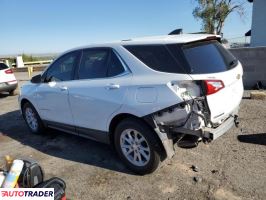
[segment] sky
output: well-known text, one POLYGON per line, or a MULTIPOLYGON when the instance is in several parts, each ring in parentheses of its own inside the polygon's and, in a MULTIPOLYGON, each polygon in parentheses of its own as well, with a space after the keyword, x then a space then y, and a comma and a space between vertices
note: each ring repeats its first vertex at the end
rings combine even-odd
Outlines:
MULTIPOLYGON (((191 0, 41 0, 0 0, 0 55, 18 54, 25 53, 31 54, 52 53, 58 53, 74 47, 86 45, 93 43, 99 43, 136 37, 159 35, 164 35, 178 28, 183 28, 183 33, 196 32, 201 31, 201 22, 196 20, 191 13, 196 4, 191 0)), ((233 38, 242 36, 251 28, 252 8, 252 4, 245 3, 246 17, 241 19, 237 14, 230 15, 225 24, 224 31, 224 36, 228 38, 233 38)))

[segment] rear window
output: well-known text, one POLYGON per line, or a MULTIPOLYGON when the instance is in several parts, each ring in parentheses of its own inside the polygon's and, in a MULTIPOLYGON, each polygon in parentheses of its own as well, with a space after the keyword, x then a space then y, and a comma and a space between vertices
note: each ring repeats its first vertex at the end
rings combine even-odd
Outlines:
POLYGON ((7 69, 8 69, 8 66, 3 63, 0 63, 0 70, 7 69))
POLYGON ((170 52, 165 45, 137 45, 131 46, 133 45, 124 46, 126 49, 141 61, 149 67, 157 71, 163 72, 174 73, 184 73, 186 72, 182 69, 182 65, 178 62, 178 60, 173 57, 170 52))
POLYGON ((216 41, 210 41, 208 42, 203 42, 185 45, 182 47, 185 58, 189 65, 190 71, 191 74, 195 74, 214 73, 226 71, 230 69, 231 69, 237 65, 237 59, 218 42, 216 41))

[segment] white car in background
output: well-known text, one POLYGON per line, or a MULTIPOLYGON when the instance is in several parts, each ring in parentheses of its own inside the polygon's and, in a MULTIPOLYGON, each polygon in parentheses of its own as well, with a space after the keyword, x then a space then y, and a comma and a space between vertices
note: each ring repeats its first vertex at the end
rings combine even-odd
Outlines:
POLYGON ((10 68, 5 64, 0 62, 0 93, 3 92, 7 92, 11 95, 14 95, 14 92, 17 87, 18 83, 13 72, 11 68, 10 68))
POLYGON ((238 108, 243 94, 243 86, 242 79, 243 71, 240 62, 220 44, 220 37, 215 35, 197 34, 182 34, 123 40, 118 42, 94 45, 73 49, 59 56, 42 74, 35 77, 21 88, 21 93, 19 100, 23 116, 31 132, 36 133, 43 133, 46 127, 53 128, 84 137, 114 145, 117 152, 120 157, 130 169, 139 174, 151 173, 156 169, 161 161, 174 155, 173 143, 182 141, 183 137, 192 135, 199 140, 212 141, 227 132, 237 121, 238 108))

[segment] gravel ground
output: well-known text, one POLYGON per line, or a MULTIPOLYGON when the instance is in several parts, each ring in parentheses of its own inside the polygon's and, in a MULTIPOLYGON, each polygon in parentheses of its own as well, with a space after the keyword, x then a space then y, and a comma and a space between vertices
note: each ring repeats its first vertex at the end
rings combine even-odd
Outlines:
POLYGON ((20 114, 17 102, 17 96, 0 95, 0 165, 3 164, 3 156, 8 154, 14 157, 32 157, 40 163, 46 172, 46 178, 57 176, 63 178, 67 184, 67 198, 72 200, 105 199, 123 199, 127 200, 142 199, 213 199, 221 200, 226 199, 236 200, 265 199, 266 193, 266 101, 250 100, 247 91, 241 104, 240 115, 240 127, 232 129, 226 134, 209 144, 200 143, 197 148, 187 149, 176 148, 176 155, 153 174, 144 176, 136 176, 126 169, 109 146, 57 131, 48 130, 45 135, 34 135, 30 134, 20 114), (191 169, 191 165, 196 165, 200 171, 195 172, 191 169))

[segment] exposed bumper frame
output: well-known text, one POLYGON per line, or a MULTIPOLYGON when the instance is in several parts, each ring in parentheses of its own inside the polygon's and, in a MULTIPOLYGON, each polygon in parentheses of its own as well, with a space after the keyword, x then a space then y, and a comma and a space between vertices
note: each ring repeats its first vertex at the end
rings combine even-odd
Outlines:
POLYGON ((186 134, 193 135, 207 139, 214 140, 226 133, 229 129, 231 129, 233 125, 236 125, 237 119, 238 118, 237 115, 232 115, 219 126, 217 128, 213 128, 205 127, 203 129, 197 130, 196 131, 183 128, 174 128, 171 130, 175 133, 179 134, 181 133, 186 134))
POLYGON ((215 128, 203 127, 202 129, 196 130, 192 130, 180 127, 178 127, 158 126, 152 116, 152 115, 145 116, 144 119, 155 131, 159 137, 165 150, 167 157, 167 158, 171 158, 175 153, 174 152, 173 136, 177 134, 183 134, 194 135, 202 138, 207 141, 211 141, 216 139, 224 134, 230 129, 231 129, 233 125, 238 126, 239 122, 238 121, 238 109, 237 107, 225 121, 223 121, 221 125, 215 128))

